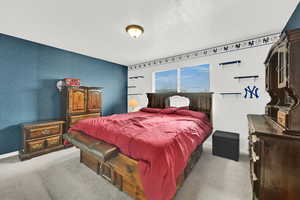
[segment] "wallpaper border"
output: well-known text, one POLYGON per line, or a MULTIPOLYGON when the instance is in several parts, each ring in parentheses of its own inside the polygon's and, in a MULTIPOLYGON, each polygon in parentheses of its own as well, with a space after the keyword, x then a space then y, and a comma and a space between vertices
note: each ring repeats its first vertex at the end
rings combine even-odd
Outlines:
POLYGON ((231 43, 217 46, 200 50, 198 50, 177 55, 163 58, 161 58, 149 61, 128 66, 128 70, 130 71, 134 70, 138 70, 150 67, 164 64, 169 63, 173 63, 197 58, 202 57, 210 56, 218 54, 226 53, 234 51, 242 50, 250 48, 253 48, 261 46, 268 45, 275 43, 279 38, 280 37, 280 33, 272 33, 274 34, 270 34, 253 38, 236 42, 231 43))

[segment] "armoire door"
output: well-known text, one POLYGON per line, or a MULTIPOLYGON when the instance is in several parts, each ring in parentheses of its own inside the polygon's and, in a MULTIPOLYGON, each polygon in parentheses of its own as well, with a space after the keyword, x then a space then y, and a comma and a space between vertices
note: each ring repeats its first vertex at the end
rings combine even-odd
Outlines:
POLYGON ((81 113, 86 112, 86 90, 82 88, 69 88, 69 112, 70 114, 81 113))
POLYGON ((100 90, 90 89, 88 89, 87 96, 87 110, 90 114, 91 113, 101 112, 102 102, 102 94, 100 90))

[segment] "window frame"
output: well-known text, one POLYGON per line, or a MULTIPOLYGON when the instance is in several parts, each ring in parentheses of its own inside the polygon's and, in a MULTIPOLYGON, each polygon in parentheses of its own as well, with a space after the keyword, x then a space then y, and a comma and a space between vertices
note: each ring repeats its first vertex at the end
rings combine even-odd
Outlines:
POLYGON ((211 78, 210 73, 210 66, 212 65, 208 64, 197 64, 195 65, 187 66, 172 68, 168 69, 164 69, 155 71, 153 71, 152 76, 152 92, 155 93, 156 91, 156 73, 170 71, 176 70, 177 72, 177 91, 178 93, 181 92, 181 69, 191 67, 195 67, 204 65, 208 65, 209 69, 209 76, 208 74, 209 82, 209 86, 208 93, 211 89, 210 78, 211 78))
POLYGON ((155 93, 156 91, 156 73, 170 71, 176 70, 177 71, 176 75, 177 74, 177 90, 175 91, 179 92, 181 90, 178 90, 178 89, 180 86, 178 82, 178 73, 180 73, 179 70, 180 72, 180 68, 177 67, 177 68, 166 69, 154 71, 152 74, 152 92, 155 93))

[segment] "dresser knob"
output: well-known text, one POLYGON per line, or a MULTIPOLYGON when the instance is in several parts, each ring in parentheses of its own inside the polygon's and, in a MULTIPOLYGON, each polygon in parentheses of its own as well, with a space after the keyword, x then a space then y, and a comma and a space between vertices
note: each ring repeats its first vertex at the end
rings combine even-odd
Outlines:
POLYGON ((256 135, 252 135, 252 142, 255 143, 260 141, 260 140, 256 135))
POLYGON ((261 157, 257 156, 252 146, 251 151, 251 155, 253 162, 255 162, 259 160, 260 158, 261 157))
POLYGON ((48 130, 43 130, 42 133, 43 135, 47 135, 51 132, 48 130))

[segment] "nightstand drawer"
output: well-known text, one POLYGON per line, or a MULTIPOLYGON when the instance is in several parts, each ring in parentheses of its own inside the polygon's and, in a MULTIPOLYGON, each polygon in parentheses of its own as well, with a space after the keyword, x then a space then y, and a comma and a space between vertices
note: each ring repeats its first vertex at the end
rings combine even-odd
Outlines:
POLYGON ((37 141, 26 142, 27 149, 29 153, 30 153, 42 150, 45 148, 45 140, 35 140, 37 141))
POLYGON ((47 143, 46 147, 49 148, 60 145, 61 143, 61 136, 54 136, 56 137, 51 137, 46 139, 46 143, 47 143))
POLYGON ((28 129, 26 130, 27 134, 27 138, 30 139, 45 137, 47 136, 59 134, 61 133, 61 126, 59 125, 51 125, 53 126, 49 126, 37 128, 28 129))

